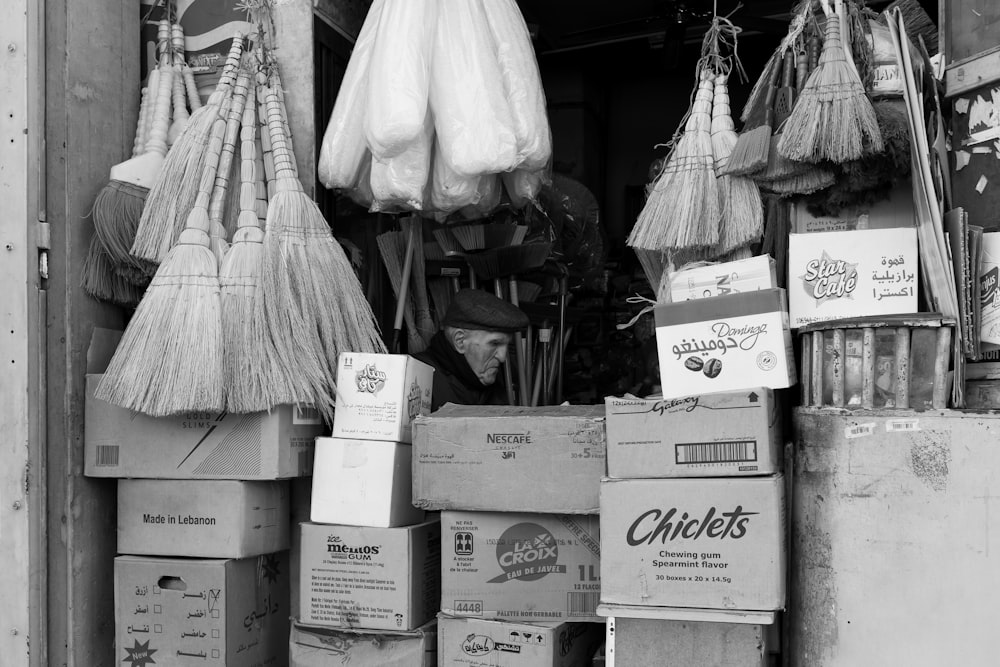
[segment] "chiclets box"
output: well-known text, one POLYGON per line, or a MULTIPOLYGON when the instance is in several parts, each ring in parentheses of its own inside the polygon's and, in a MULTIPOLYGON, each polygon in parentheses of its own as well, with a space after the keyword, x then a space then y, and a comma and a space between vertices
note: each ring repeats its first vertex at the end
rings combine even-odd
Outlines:
POLYGON ((471 618, 456 618, 440 615, 439 619, 438 652, 440 667, 577 667, 588 664, 604 637, 604 625, 592 623, 548 623, 526 624, 471 618))
POLYGON ((411 422, 416 416, 430 413, 434 368, 407 355, 399 355, 345 352, 339 356, 336 405, 332 436, 340 438, 411 442, 411 422))
POLYGON ((782 448, 780 412, 772 390, 758 387, 739 391, 667 399, 605 398, 608 451, 608 476, 615 478, 651 478, 764 475, 782 471, 782 448))
POLYGON ((598 517, 593 515, 560 515, 460 512, 442 511, 442 586, 441 611, 448 615, 514 621, 540 622, 597 620, 596 609, 600 596, 600 561, 601 551, 598 517))
POLYGON ((794 362, 784 289, 772 289, 661 305, 654 309, 655 325, 663 398, 671 398, 762 386, 776 389, 790 387, 796 383, 794 362))
POLYGON ((389 632, 382 630, 318 628, 293 623, 289 643, 289 667, 330 667, 334 665, 350 665, 356 667, 437 667, 437 621, 433 620, 416 630, 407 632, 389 632))
POLYGON ((395 631, 414 630, 433 618, 439 608, 441 564, 440 559, 440 523, 436 520, 403 528, 380 528, 324 525, 309 523, 302 524, 300 583, 300 620, 303 624, 325 627, 380 629, 395 631))
POLYGON ((316 523, 391 527, 411 525, 423 521, 425 513, 411 504, 412 486, 411 445, 393 442, 334 438, 317 438, 312 490, 311 520, 316 523))
POLYGON ((290 545, 290 485, 288 481, 256 482, 212 480, 127 480, 118 481, 118 552, 124 554, 195 557, 200 558, 241 558, 287 550, 290 545))
POLYGON ((449 405, 415 422, 413 461, 413 504, 431 510, 463 510, 570 514, 575 513, 597 513, 599 506, 599 486, 605 467, 604 406, 558 406, 534 408, 507 406, 469 406, 449 405))
POLYGON ((768 611, 783 609, 786 601, 786 558, 784 480, 780 474, 769 477, 605 480, 602 484, 601 523, 602 549, 601 577, 603 606, 638 605, 649 607, 768 611))
POLYGON ((816 322, 845 318, 913 313, 917 311, 918 255, 916 229, 909 227, 795 234, 789 236, 788 284, 791 327, 797 328, 816 322))
POLYGON ((120 556, 114 561, 115 638, 118 664, 153 665, 189 665, 262 667, 287 663, 289 629, 289 581, 287 552, 235 560, 207 560, 130 556, 120 556))

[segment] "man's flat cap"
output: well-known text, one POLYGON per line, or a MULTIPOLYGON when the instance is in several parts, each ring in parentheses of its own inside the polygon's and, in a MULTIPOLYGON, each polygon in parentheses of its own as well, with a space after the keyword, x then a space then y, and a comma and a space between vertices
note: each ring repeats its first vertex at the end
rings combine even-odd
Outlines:
POLYGON ((475 289, 462 289, 453 297, 441 325, 459 328, 503 332, 512 332, 525 329, 529 323, 528 317, 517 307, 484 291, 475 289))

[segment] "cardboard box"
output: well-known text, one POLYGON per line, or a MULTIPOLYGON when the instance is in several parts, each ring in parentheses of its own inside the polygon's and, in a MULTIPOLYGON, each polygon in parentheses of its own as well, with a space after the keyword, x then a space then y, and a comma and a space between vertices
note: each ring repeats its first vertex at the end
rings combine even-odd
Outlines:
POLYGON ((419 415, 429 414, 431 407, 433 368, 407 355, 352 353, 340 354, 337 375, 337 396, 332 436, 337 437, 388 441, 411 442, 411 421, 419 415))
POLYGON ((290 609, 297 614, 300 609, 300 589, 301 551, 301 525, 310 521, 312 486, 312 477, 291 479, 291 547, 289 552, 290 568, 290 581, 292 582, 290 600, 290 609))
POLYGON ((256 482, 209 480, 120 480, 118 484, 118 552, 124 554, 195 557, 200 558, 242 558, 287 550, 290 545, 290 490, 288 482, 256 482))
POLYGON ((757 387, 784 388, 797 383, 784 289, 774 289, 694 300, 657 306, 654 313, 663 398, 672 398, 757 387))
POLYGON ((443 550, 441 611, 452 616, 486 618, 513 621, 543 622, 596 620, 596 608, 600 598, 600 538, 598 516, 460 512, 445 511, 441 513, 443 550))
POLYGON ((890 191, 889 198, 867 206, 846 207, 837 215, 813 215, 805 202, 798 202, 793 205, 791 227, 792 233, 804 233, 845 231, 859 229, 888 229, 913 228, 915 217, 912 184, 910 178, 906 178, 890 191))
POLYGON ((415 425, 413 473, 413 504, 433 510, 469 510, 547 513, 597 513, 599 506, 599 484, 604 473, 606 452, 603 406, 558 406, 535 408, 504 406, 470 406, 448 405, 428 416, 419 418, 415 425))
POLYGON ((93 477, 129 478, 274 480, 309 475, 312 469, 313 441, 326 430, 318 412, 312 409, 285 405, 268 412, 247 414, 219 413, 192 413, 165 418, 156 418, 117 407, 95 398, 96 389, 122 335, 121 331, 95 328, 87 354, 84 448, 84 474, 93 477))
POLYGON ((178 479, 216 479, 273 480, 311 474, 314 439, 325 430, 321 419, 315 410, 286 405, 279 406, 269 413, 236 414, 232 413, 194 413, 164 418, 156 418, 117 407, 93 397, 102 375, 96 374, 86 376, 85 425, 85 475, 93 477, 178 479))
POLYGON ((606 398, 608 458, 608 476, 616 478, 653 478, 763 475, 782 471, 781 412, 771 389, 759 387, 742 391, 699 395, 675 399, 606 398))
POLYGON ((393 630, 414 630, 433 618, 439 608, 440 580, 440 524, 436 519, 418 525, 402 528, 380 528, 324 525, 308 523, 302 525, 302 560, 300 574, 300 621, 306 625, 393 630))
POLYGON ((913 313, 917 311, 918 259, 916 229, 906 228, 861 230, 789 235, 788 283, 791 325, 794 329, 815 322, 865 316, 913 313))
POLYGON ((408 632, 392 632, 358 629, 345 629, 319 628, 293 623, 289 644, 289 667, 329 667, 333 665, 349 665, 353 667, 437 667, 437 621, 433 620, 416 630, 408 632))
POLYGON ((331 438, 317 438, 312 493, 311 520, 316 523, 387 527, 405 526, 423 522, 425 512, 411 505, 412 487, 411 445, 393 442, 331 438))
POLYGON ((613 633, 615 664, 626 666, 688 667, 699 665, 718 667, 768 667, 769 626, 754 624, 663 620, 615 617, 607 620, 613 633))
POLYGON ((672 301, 676 302, 746 292, 778 288, 775 260, 768 255, 762 255, 743 260, 707 265, 675 272, 670 277, 670 292, 672 301))
POLYGON ((602 579, 602 603, 645 606, 737 610, 779 610, 785 607, 786 538, 785 527, 784 479, 782 475, 763 477, 641 480, 604 480, 601 491, 602 579))
POLYGON ((604 637, 604 626, 592 623, 542 623, 534 624, 506 622, 473 618, 455 618, 440 614, 438 634, 439 667, 577 667, 588 664, 604 637))
POLYGON ((138 665, 157 664, 193 664, 223 667, 230 665, 253 667, 285 664, 287 655, 290 611, 288 605, 289 584, 287 554, 279 553, 239 560, 206 560, 126 556, 119 556, 114 562, 115 638, 119 661, 138 665))

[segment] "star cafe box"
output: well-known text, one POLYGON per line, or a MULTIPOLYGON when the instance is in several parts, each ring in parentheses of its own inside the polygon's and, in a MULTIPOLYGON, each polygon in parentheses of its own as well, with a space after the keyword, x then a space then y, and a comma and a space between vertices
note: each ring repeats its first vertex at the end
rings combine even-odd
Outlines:
POLYGON ((434 368, 407 355, 345 352, 339 358, 337 377, 337 393, 332 436, 338 438, 390 441, 410 443, 412 431, 411 423, 417 416, 430 414, 434 368))
POLYGON ((795 329, 816 322, 857 317, 904 314, 917 312, 918 256, 916 228, 909 227, 793 234, 789 238, 788 285, 791 327, 795 329))
POLYGON ((796 381, 794 358, 788 320, 785 289, 767 289, 661 305, 654 309, 658 355, 664 399, 758 387, 777 389, 793 386, 796 381))

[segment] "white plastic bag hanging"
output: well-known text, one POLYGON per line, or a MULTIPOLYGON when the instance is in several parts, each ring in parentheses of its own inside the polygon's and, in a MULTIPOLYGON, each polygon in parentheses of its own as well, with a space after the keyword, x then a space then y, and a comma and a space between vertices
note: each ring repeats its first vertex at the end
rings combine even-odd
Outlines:
POLYGON ((365 133, 370 150, 376 159, 384 160, 397 156, 413 143, 422 132, 428 108, 428 95, 432 52, 439 4, 437 0, 384 0, 369 76, 368 104, 365 115, 365 133))
POLYGON ((375 0, 372 5, 361 29, 343 78, 336 102, 324 135, 318 165, 318 174, 321 182, 329 189, 346 189, 355 187, 358 183, 368 150, 364 130, 365 109, 367 104, 369 71, 380 17, 384 0, 375 0))
POLYGON ((433 157, 431 203, 434 209, 443 213, 448 213, 478 202, 481 175, 468 176, 460 174, 451 167, 441 151, 441 140, 438 136, 433 157))
POLYGON ((441 5, 435 39, 431 75, 430 97, 441 153, 454 171, 466 176, 503 172, 513 169, 517 162, 517 141, 492 36, 481 0, 445 0, 441 5))
POLYGON ((539 170, 531 170, 519 169, 502 175, 504 187, 514 208, 522 208, 528 204, 536 201, 541 190, 544 185, 551 182, 547 166, 539 170))
POLYGON ((540 169, 548 163, 551 156, 551 137, 546 108, 546 102, 538 67, 529 32, 515 0, 486 0, 483 5, 495 44, 506 95, 510 108, 517 145, 517 166, 526 169, 540 169))
POLYGON ((372 210, 388 212, 423 210, 427 186, 430 179, 434 132, 431 115, 428 113, 424 130, 412 144, 398 156, 382 160, 373 157, 371 169, 371 187, 373 198, 372 210))

